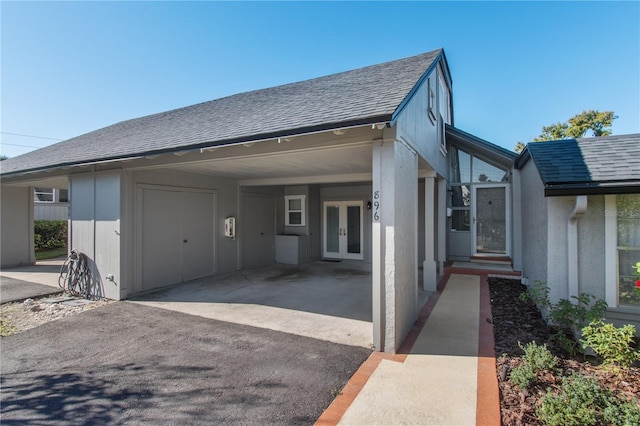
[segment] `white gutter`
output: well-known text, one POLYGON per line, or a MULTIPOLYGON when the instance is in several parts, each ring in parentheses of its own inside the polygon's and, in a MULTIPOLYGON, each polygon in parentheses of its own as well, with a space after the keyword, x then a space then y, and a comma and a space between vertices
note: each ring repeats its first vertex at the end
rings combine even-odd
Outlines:
POLYGON ((578 270, 578 220, 585 212, 587 208, 587 195, 576 196, 575 205, 568 218, 567 235, 567 248, 568 270, 568 289, 569 297, 578 297, 579 293, 578 270))

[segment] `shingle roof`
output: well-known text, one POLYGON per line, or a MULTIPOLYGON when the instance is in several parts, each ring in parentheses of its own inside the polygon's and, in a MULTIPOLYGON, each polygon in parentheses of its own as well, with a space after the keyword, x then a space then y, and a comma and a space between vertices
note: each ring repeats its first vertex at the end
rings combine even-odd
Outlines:
POLYGON ((565 140, 528 144, 525 151, 517 161, 517 167, 521 167, 530 156, 533 160, 545 187, 545 194, 550 195, 567 195, 571 194, 590 193, 640 192, 640 134, 623 135, 565 140))
POLYGON ((386 121, 391 120, 407 96, 444 52, 440 49, 416 56, 305 81, 244 93, 169 111, 121 122, 2 162, 0 173, 4 175, 68 165, 122 158, 239 142, 286 136, 291 134, 386 121))

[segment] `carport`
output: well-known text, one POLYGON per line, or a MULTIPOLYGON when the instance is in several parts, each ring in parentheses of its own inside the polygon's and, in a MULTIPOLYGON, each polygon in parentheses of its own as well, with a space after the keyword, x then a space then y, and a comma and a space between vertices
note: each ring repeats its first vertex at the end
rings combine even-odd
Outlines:
MULTIPOLYGON (((336 263, 359 262, 371 271, 368 282, 373 348, 395 353, 414 322, 419 310, 418 288, 421 278, 426 289, 435 290, 437 273, 443 270, 445 250, 447 152, 444 127, 452 122, 449 71, 442 50, 321 78, 245 93, 123 122, 2 162, 2 265, 32 262, 32 250, 13 247, 19 236, 5 233, 19 222, 28 210, 32 184, 46 180, 67 178, 70 202, 70 245, 88 256, 93 284, 100 295, 119 300, 165 287, 210 277, 208 287, 218 287, 218 277, 281 263, 298 266, 316 262, 336 263)), ((338 297, 327 284, 311 296, 329 307, 340 304, 338 297)), ((329 316, 354 320, 345 314, 329 316)), ((286 301, 289 289, 279 296, 286 301)), ((264 302, 246 304, 272 306, 264 302)))

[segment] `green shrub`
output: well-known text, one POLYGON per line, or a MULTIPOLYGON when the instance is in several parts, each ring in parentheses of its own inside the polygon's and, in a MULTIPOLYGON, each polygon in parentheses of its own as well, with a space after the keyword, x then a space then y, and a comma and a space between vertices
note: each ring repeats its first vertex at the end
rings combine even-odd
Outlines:
POLYGON ((628 324, 619 329, 610 323, 605 323, 601 321, 594 321, 582 329, 582 343, 586 346, 591 347, 598 356, 602 358, 605 364, 627 368, 631 366, 639 357, 638 353, 633 347, 635 332, 635 326, 628 324))
POLYGON ((634 402, 623 401, 614 396, 609 390, 601 388, 595 379, 581 376, 572 376, 565 379, 557 396, 549 392, 542 398, 540 406, 536 411, 537 416, 545 425, 556 426, 574 426, 607 424, 620 425, 637 425, 640 421, 640 410, 634 402))
POLYGON ((510 375, 510 380, 522 389, 526 389, 536 381, 537 374, 543 371, 555 371, 558 360, 555 356, 551 354, 545 345, 540 346, 534 342, 530 342, 525 346, 519 345, 524 352, 522 363, 513 369, 510 375))
POLYGON ((60 220, 58 221, 48 221, 40 220, 34 222, 34 240, 35 250, 38 251, 66 247, 68 238, 67 233, 67 221, 60 220))
POLYGON ((571 357, 575 357, 576 355, 583 354, 583 348, 575 339, 572 332, 563 329, 558 331, 551 335, 550 339, 562 350, 571 357))
POLYGON ((537 280, 530 286, 519 296, 520 300, 525 301, 529 300, 533 302, 538 308, 548 307, 550 306, 549 297, 549 289, 544 282, 537 280))
POLYGON ((580 329, 590 322, 603 319, 607 308, 606 301, 601 300, 590 294, 586 293, 581 293, 578 297, 572 296, 575 300, 575 304, 566 299, 561 299, 557 304, 553 305, 550 311, 550 318, 554 324, 562 328, 573 331, 580 329))

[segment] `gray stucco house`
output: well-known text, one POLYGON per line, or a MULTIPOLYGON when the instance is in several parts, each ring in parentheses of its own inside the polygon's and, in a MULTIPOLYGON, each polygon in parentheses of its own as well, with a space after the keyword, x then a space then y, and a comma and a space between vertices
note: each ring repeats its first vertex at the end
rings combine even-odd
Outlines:
POLYGON ((608 303, 607 318, 615 323, 632 323, 640 330, 640 298, 636 293, 632 266, 640 261, 640 160, 640 134, 634 134, 528 144, 515 163, 516 174, 520 183, 521 201, 520 209, 523 281, 531 283, 537 280, 547 283, 550 289, 550 298, 554 303, 563 298, 568 299, 581 293, 590 293, 608 303))
POLYGON ((290 263, 346 259, 371 265, 372 339, 375 349, 395 353, 418 316, 418 286, 433 291, 448 261, 488 258, 505 260, 534 278, 550 271, 530 264, 532 252, 528 227, 541 225, 546 217, 525 215, 529 199, 521 194, 526 190, 538 191, 535 196, 549 204, 533 163, 526 160, 529 147, 516 163, 516 154, 455 128, 452 100, 452 78, 443 49, 416 56, 305 81, 240 94, 119 123, 1 162, 1 266, 33 264, 33 187, 68 189, 70 245, 89 257, 96 289, 102 296, 117 299, 198 278, 281 262, 290 263))

